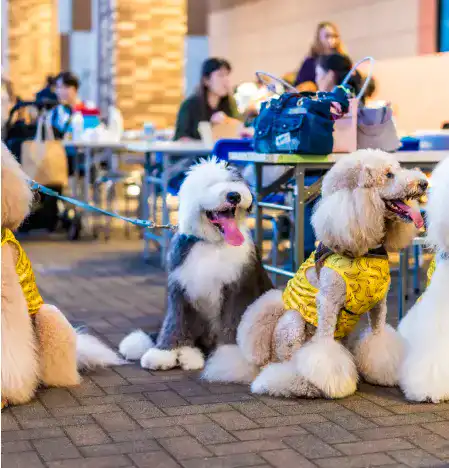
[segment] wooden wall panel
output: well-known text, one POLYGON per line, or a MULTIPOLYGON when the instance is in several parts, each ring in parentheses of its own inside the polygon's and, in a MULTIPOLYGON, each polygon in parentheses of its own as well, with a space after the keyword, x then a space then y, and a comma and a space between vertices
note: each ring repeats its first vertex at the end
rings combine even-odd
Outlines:
POLYGON ((57 0, 15 0, 8 3, 8 16, 9 26, 8 31, 9 45, 9 63, 10 77, 13 84, 15 93, 23 99, 33 99, 35 93, 45 85, 47 75, 59 72, 60 66, 60 43, 57 24, 57 0))
POLYGON ((136 129, 142 127, 144 122, 150 121, 160 128, 174 125, 183 92, 184 44, 187 23, 186 0, 117 0, 116 40, 115 86, 116 104, 123 114, 126 128, 136 129))

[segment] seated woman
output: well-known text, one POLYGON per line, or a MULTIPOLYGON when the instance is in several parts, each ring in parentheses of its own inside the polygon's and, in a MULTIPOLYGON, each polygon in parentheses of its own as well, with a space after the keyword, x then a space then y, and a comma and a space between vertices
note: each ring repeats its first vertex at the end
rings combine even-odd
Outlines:
POLYGON ((313 44, 312 45, 309 54, 302 63, 297 75, 294 85, 301 92, 313 92, 317 90, 318 84, 316 78, 316 68, 317 60, 322 56, 336 53, 343 54, 345 49, 340 37, 338 29, 336 25, 327 21, 325 21, 318 24, 316 30, 313 44))
MULTIPOLYGON (((326 92, 330 92, 336 86, 341 85, 344 79, 351 69, 353 65, 351 60, 347 56, 340 54, 321 55, 317 60, 316 65, 316 83, 319 91, 326 92)), ((362 84, 362 76, 356 71, 351 77, 348 83, 348 85, 356 95, 360 91, 362 84)), ((364 98, 362 97, 362 103, 364 102, 364 98)))
POLYGON ((214 124, 224 123, 228 119, 238 119, 239 115, 236 103, 231 93, 232 90, 230 81, 231 65, 226 60, 218 58, 209 58, 202 64, 201 78, 201 82, 196 92, 185 100, 182 104, 179 111, 176 124, 174 140, 200 140, 201 138, 198 128, 199 123, 203 121, 208 121, 214 124))

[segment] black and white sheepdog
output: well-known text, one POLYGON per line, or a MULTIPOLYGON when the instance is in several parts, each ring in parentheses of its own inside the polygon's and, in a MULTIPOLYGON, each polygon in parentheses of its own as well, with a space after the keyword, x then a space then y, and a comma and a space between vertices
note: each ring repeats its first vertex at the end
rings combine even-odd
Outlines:
POLYGON ((168 298, 166 315, 155 344, 148 335, 141 330, 136 331, 124 338, 119 347, 120 351, 127 359, 134 360, 140 359, 142 368, 154 369, 170 369, 178 366, 186 370, 196 370, 204 367, 204 358, 218 347, 236 343, 236 331, 242 316, 248 306, 272 287, 252 240, 246 224, 246 217, 252 206, 252 195, 247 185, 237 170, 223 162, 213 158, 192 166, 180 190, 179 227, 177 234, 172 239, 168 262, 168 298))

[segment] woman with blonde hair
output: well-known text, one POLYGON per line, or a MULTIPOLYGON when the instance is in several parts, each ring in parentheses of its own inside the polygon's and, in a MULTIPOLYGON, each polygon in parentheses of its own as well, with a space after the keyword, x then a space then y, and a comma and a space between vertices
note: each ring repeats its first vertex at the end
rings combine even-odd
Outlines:
POLYGON ((301 91, 317 91, 315 74, 316 66, 318 57, 337 53, 345 56, 345 50, 340 38, 340 34, 336 25, 328 21, 318 23, 316 31, 315 38, 310 50, 308 57, 305 58, 298 72, 294 85, 301 91))

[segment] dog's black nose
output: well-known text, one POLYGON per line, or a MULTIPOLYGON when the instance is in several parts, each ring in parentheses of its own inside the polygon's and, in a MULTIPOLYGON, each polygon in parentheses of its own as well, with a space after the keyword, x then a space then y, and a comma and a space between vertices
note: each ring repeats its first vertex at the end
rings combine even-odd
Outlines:
POLYGON ((428 181, 426 180, 421 180, 418 184, 420 189, 424 192, 426 191, 429 185, 428 181))
POLYGON ((240 193, 236 192, 229 192, 228 194, 227 192, 226 198, 228 202, 234 205, 236 205, 241 201, 241 197, 240 193))

